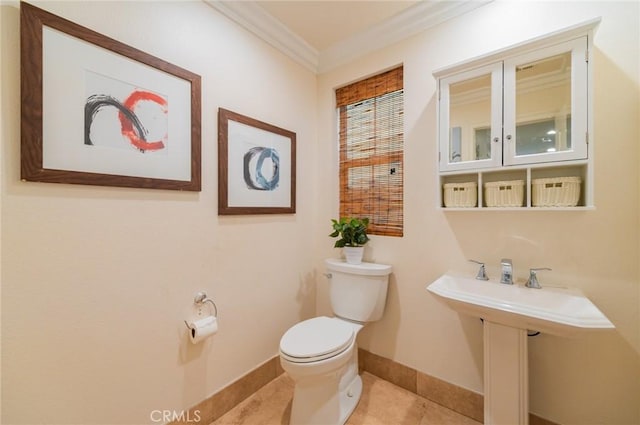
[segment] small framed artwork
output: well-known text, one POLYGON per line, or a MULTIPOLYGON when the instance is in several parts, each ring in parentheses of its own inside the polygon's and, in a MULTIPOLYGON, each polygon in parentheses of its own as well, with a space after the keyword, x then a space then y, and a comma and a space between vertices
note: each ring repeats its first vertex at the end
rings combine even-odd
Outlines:
POLYGON ((200 76, 26 3, 21 2, 21 178, 26 181, 196 191, 201 191, 201 81, 200 76))
POLYGON ((218 114, 218 182, 218 215, 260 214, 280 214, 295 213, 296 175, 296 133, 289 131, 225 109, 220 108, 218 114))

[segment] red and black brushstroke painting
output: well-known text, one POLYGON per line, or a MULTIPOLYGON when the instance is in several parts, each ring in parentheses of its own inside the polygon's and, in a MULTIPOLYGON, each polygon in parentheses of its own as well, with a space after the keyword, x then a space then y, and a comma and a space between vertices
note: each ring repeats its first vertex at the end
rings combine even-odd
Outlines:
POLYGON ((143 124, 140 118, 136 113, 136 108, 145 103, 143 102, 151 102, 160 107, 163 114, 167 116, 167 101, 160 95, 144 90, 136 89, 122 102, 110 95, 104 94, 95 94, 88 97, 85 104, 85 131, 84 144, 93 146, 95 144, 92 138, 92 125, 97 115, 103 108, 112 107, 118 110, 118 119, 121 134, 134 148, 143 153, 157 151, 165 149, 166 145, 167 133, 158 140, 148 140, 149 135, 149 131, 143 124))

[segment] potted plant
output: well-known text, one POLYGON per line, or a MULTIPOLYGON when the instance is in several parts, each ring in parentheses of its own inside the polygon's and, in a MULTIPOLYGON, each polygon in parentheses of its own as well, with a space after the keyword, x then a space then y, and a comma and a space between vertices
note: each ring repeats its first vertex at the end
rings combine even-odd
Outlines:
POLYGON ((369 222, 369 218, 340 218, 340 220, 332 219, 332 224, 333 232, 328 236, 340 238, 335 242, 334 247, 339 248, 343 248, 347 263, 354 264, 361 264, 364 250, 364 246, 369 240, 366 232, 369 222))

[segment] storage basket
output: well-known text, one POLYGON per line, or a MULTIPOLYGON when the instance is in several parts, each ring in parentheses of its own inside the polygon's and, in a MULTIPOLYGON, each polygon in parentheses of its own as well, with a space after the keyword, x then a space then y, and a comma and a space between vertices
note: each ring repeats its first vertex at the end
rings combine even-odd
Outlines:
POLYGON ((477 203, 477 182, 466 182, 464 183, 446 183, 443 185, 444 191, 444 203, 445 207, 463 207, 465 208, 476 207, 477 203))
POLYGON ((485 183, 485 201, 487 207, 520 207, 523 205, 524 195, 524 180, 513 180, 511 181, 505 181, 489 182, 485 183))
POLYGON ((541 178, 532 180, 532 205, 535 207, 573 207, 577 205, 580 198, 581 186, 581 177, 559 177, 557 178, 541 178))

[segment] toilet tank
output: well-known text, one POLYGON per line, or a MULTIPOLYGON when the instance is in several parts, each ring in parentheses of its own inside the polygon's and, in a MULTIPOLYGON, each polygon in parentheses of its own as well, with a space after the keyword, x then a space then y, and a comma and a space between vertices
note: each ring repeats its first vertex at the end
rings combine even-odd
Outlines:
POLYGON ((330 297, 333 312, 339 317, 359 322, 366 322, 379 320, 383 314, 385 307, 389 278, 392 269, 390 265, 377 264, 373 263, 349 264, 342 260, 336 259, 326 259, 325 263, 329 273, 330 297))

